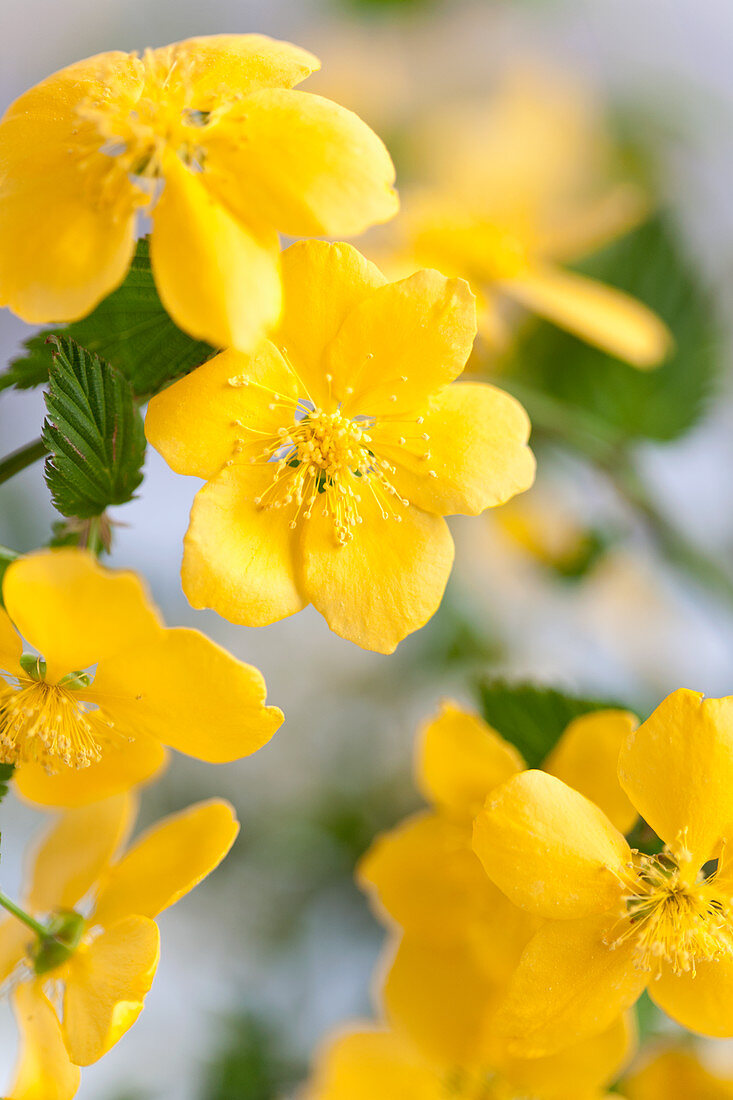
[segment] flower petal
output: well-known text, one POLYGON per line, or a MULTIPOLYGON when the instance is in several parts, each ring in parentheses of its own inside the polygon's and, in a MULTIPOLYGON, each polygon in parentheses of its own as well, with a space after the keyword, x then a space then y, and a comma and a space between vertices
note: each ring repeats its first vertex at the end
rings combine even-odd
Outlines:
POLYGON ((432 1068, 406 1043, 393 1033, 373 1026, 364 1026, 337 1034, 319 1051, 313 1077, 306 1091, 307 1100, 373 1100, 378 1097, 382 1100, 445 1100, 445 1084, 441 1076, 432 1068))
POLYGON ((152 984, 159 960, 159 933, 154 921, 138 915, 128 917, 106 930, 87 946, 77 949, 68 964, 63 1009, 63 1033, 69 1056, 75 1065, 87 1066, 99 1060, 129 1029, 142 1011, 144 998, 152 984))
POLYGON ((504 292, 525 306, 591 343, 641 369, 656 367, 670 352, 672 339, 668 329, 658 316, 640 302, 620 291, 578 274, 548 266, 534 268, 500 284, 504 292))
POLYGON ((265 706, 266 688, 262 674, 255 668, 238 660, 199 631, 184 628, 162 630, 152 643, 139 645, 101 664, 94 682, 94 696, 114 722, 134 735, 139 729, 170 747, 207 762, 222 763, 241 758, 254 752, 269 740, 282 723, 283 715, 278 708, 265 706))
POLYGON ((106 570, 87 551, 72 548, 37 552, 12 562, 5 573, 3 593, 8 614, 24 638, 42 654, 47 662, 47 677, 52 682, 70 672, 84 669, 158 631, 161 621, 141 580, 132 572, 106 570))
POLYGON ((353 237, 375 224, 387 221, 398 211, 398 199, 393 187, 395 172, 389 153, 380 139, 358 116, 329 100, 309 93, 276 89, 256 92, 235 104, 229 114, 224 113, 206 138, 207 164, 215 190, 236 216, 247 220, 253 211, 259 220, 291 236, 353 237))
POLYGON ((165 186, 153 213, 153 228, 150 247, 151 262, 156 283, 163 304, 174 320, 184 331, 217 347, 233 346, 244 352, 251 351, 269 327, 277 321, 281 306, 281 292, 279 272, 279 243, 275 231, 249 219, 238 221, 210 192, 205 174, 191 172, 176 156, 170 155, 165 164, 165 186))
POLYGON ((608 817, 611 822, 621 833, 626 834, 632 829, 637 819, 636 811, 621 787, 618 778, 619 752, 626 737, 638 724, 638 719, 631 713, 618 710, 604 710, 583 715, 571 722, 544 764, 544 770, 555 776, 596 804, 608 817))
POLYGON ((676 1021, 689 1030, 711 1037, 726 1038, 733 1036, 733 958, 723 955, 719 960, 696 962, 693 970, 676 975, 668 965, 663 965, 658 980, 650 982, 649 992, 654 1002, 676 1021))
POLYGON ((573 1044, 553 1055, 539 1058, 508 1058, 501 1063, 502 1075, 508 1079, 520 1095, 537 1095, 546 1100, 568 1100, 568 1082, 572 1082, 573 1096, 601 1099, 598 1090, 614 1081, 633 1055, 636 1044, 636 1031, 633 1013, 627 1013, 620 1016, 604 1031, 573 1044))
POLYGON ((242 96, 265 87, 292 87, 320 68, 320 61, 307 51, 297 46, 259 34, 220 34, 190 38, 153 52, 158 55, 172 54, 174 60, 181 68, 193 88, 197 110, 212 110, 234 95, 242 96))
POLYGON ((332 517, 323 514, 326 506, 316 507, 312 517, 304 526, 302 541, 302 589, 335 633, 365 648, 390 654, 406 635, 422 627, 435 612, 440 604, 453 562, 454 547, 447 525, 442 518, 430 515, 414 507, 400 508, 401 523, 385 513, 376 496, 365 487, 359 507, 362 525, 355 527, 353 538, 343 546, 336 543, 332 517))
POLYGON ((396 1033, 403 1035, 420 1050, 426 1060, 466 1068, 485 1064, 491 1036, 489 1023, 504 991, 503 985, 492 981, 481 970, 474 956, 463 945, 449 944, 438 946, 408 936, 401 940, 385 980, 382 997, 386 1018, 396 1033))
POLYGON ((106 53, 82 61, 51 76, 22 95, 9 108, 0 124, 0 300, 29 323, 68 321, 84 316, 123 280, 134 252, 136 188, 117 171, 113 159, 93 149, 101 143, 91 123, 80 119, 77 110, 86 99, 105 96, 104 81, 114 81, 119 95, 133 102, 139 93, 140 81, 134 58, 124 53, 106 53))
POLYGON ((230 849, 240 829, 232 806, 222 799, 212 799, 197 804, 166 818, 143 834, 134 845, 110 871, 98 896, 94 917, 94 922, 109 926, 133 914, 153 918, 184 896, 218 866, 230 849))
POLYGON ((469 845, 469 830, 432 813, 419 813, 408 818, 395 828, 377 837, 359 864, 357 875, 360 887, 370 895, 382 920, 386 915, 406 930, 436 942, 443 942, 464 934, 472 922, 477 922, 483 913, 490 913, 497 890, 487 878, 469 845))
POLYGON ((461 374, 470 355, 476 332, 475 299, 467 283, 459 279, 448 279, 433 270, 421 270, 404 279, 378 288, 348 313, 341 328, 327 350, 325 360, 326 370, 353 390, 335 394, 343 401, 344 415, 388 415, 424 413, 429 398, 461 374))
POLYGON ((6 611, 0 606, 0 670, 15 675, 20 671, 19 661, 23 651, 22 641, 15 629, 6 611))
POLYGON ((298 396, 296 380, 274 345, 265 339, 250 356, 231 350, 224 351, 152 398, 148 405, 145 426, 147 439, 161 454, 176 473, 212 480, 237 449, 252 457, 262 450, 260 442, 266 432, 274 435, 288 417, 280 409, 272 410, 273 399, 283 397, 294 404, 298 396))
POLYGON ((682 689, 669 695, 640 727, 629 734, 619 754, 619 776, 621 785, 643 818, 681 860, 688 862, 694 874, 712 854, 717 842, 733 820, 733 697, 705 700, 700 693, 682 689))
POLYGON ((546 918, 573 919, 600 913, 618 903, 621 891, 621 877, 632 856, 628 844, 598 808, 581 795, 554 777, 539 771, 527 771, 509 780, 489 795, 484 809, 475 820, 473 845, 488 874, 515 904, 546 918))
POLYGON ((623 1081, 624 1095, 630 1100, 689 1100, 693 1097, 697 1100, 730 1100, 733 1095, 733 1080, 714 1076, 706 1070, 696 1055, 691 1051, 680 1049, 665 1050, 649 1061, 639 1070, 623 1081))
POLYGON ((323 241, 307 240, 294 243, 282 253, 281 259, 284 305, 280 323, 272 338, 289 358, 303 383, 306 394, 317 407, 330 408, 334 403, 334 394, 343 394, 348 383, 349 362, 330 362, 328 368, 324 364, 325 350, 335 336, 349 312, 387 281, 379 269, 352 246, 344 243, 331 244, 323 241), (330 371, 333 377, 330 383, 326 376, 330 371))
POLYGON ((49 774, 41 765, 33 763, 24 764, 15 771, 14 782, 16 791, 31 802, 50 807, 79 807, 118 795, 152 779, 164 768, 168 758, 167 751, 158 740, 139 733, 133 740, 106 751, 99 762, 84 768, 61 767, 57 773, 49 774))
POLYGON ((443 702, 440 712, 423 725, 417 739, 417 782, 424 796, 442 810, 459 820, 469 822, 483 806, 488 793, 507 779, 524 768, 524 761, 516 749, 478 716, 448 700, 443 702))
POLYGON ((634 966, 634 944, 630 941, 608 945, 613 939, 614 913, 610 918, 606 914, 577 920, 550 921, 539 930, 526 948, 511 983, 507 997, 495 1020, 496 1031, 507 1041, 509 1054, 530 1058, 552 1055, 574 1043, 599 1034, 609 1027, 617 1016, 635 1002, 649 981, 650 974, 634 966))
POLYGON ((402 495, 425 510, 442 515, 458 513, 476 515, 487 508, 503 504, 513 496, 528 489, 534 481, 536 462, 527 445, 530 429, 529 420, 522 406, 510 395, 486 383, 460 382, 449 386, 431 400, 420 428, 379 421, 371 432, 376 452, 396 465, 397 471, 392 480, 402 495))
POLYGON ((225 469, 196 495, 192 509, 190 525, 185 539, 182 572, 183 589, 191 605, 196 608, 211 607, 231 622, 259 627, 298 612, 307 602, 300 593, 295 575, 294 554, 295 550, 294 535, 286 509, 260 508, 253 502, 272 484, 275 467, 270 464, 260 465, 238 464, 225 469))
POLYGON ((4 983, 10 976, 18 965, 27 955, 29 951, 34 945, 35 940, 34 933, 24 924, 15 917, 9 917, 0 922, 0 983, 4 983))
POLYGON ((12 995, 13 1008, 21 1035, 21 1048, 14 1081, 7 1096, 13 1100, 72 1100, 78 1090, 81 1076, 79 1068, 71 1063, 65 1047, 60 1023, 55 1011, 38 982, 18 984, 12 995))
POLYGON ((44 838, 35 855, 32 868, 27 903, 31 911, 42 914, 61 909, 74 909, 98 880, 112 859, 131 828, 136 808, 135 799, 128 792, 85 807, 71 810, 62 815, 44 838))

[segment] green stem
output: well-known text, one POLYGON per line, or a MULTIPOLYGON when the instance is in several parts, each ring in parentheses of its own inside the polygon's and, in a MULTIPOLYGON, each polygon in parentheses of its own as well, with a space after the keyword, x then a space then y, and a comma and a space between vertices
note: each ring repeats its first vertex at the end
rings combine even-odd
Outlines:
POLYGON ((46 455, 47 451, 43 441, 39 438, 5 457, 4 459, 0 459, 0 484, 8 480, 21 471, 46 455))
POLYGON ((49 935, 48 929, 39 922, 0 891, 0 905, 35 932, 41 939, 46 940, 49 935))

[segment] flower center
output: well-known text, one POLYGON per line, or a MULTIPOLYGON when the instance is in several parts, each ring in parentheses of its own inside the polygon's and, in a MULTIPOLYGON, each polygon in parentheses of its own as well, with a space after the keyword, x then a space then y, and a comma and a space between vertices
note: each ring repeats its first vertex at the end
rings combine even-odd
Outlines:
MULTIPOLYGON (((237 426, 258 436, 258 440, 238 439, 236 454, 255 446, 257 452, 249 456, 250 463, 272 465, 273 480, 254 502, 259 509, 293 508, 290 529, 296 529, 300 521, 310 519, 318 501, 323 503, 322 517, 330 520, 336 545, 343 546, 352 540, 355 528, 363 522, 362 507, 369 496, 375 501, 382 519, 402 522, 401 509, 410 506, 392 482, 397 467, 376 449, 397 451, 408 442, 405 436, 399 436, 395 443, 376 443, 372 433, 378 422, 374 416, 346 417, 339 406, 330 412, 315 406, 311 400, 295 399, 270 390, 270 410, 284 409, 286 423, 272 435, 236 421, 237 426)), ((266 388, 244 376, 229 378, 229 385, 266 388)), ((431 453, 424 447, 416 458, 425 464, 425 477, 437 476, 427 467, 431 453)), ((423 417, 415 417, 402 423, 422 425, 423 417)), ((425 445, 430 441, 427 433, 421 432, 418 439, 425 445)))
POLYGON ((111 65, 102 82, 104 89, 100 95, 87 97, 76 109, 82 126, 80 140, 89 156, 104 152, 110 159, 106 173, 107 198, 116 191, 113 183, 131 177, 142 190, 156 198, 155 183, 163 175, 165 150, 171 150, 192 170, 201 171, 206 157, 201 136, 218 111, 202 110, 196 101, 189 61, 170 48, 165 50, 146 50, 141 57, 132 57, 143 87, 138 96, 139 84, 134 89, 128 71, 123 75, 111 65))
POLYGON ((0 762, 16 765, 31 762, 39 763, 50 773, 57 772, 62 765, 80 769, 98 761, 117 735, 111 733, 112 723, 78 696, 78 687, 88 685, 88 677, 77 675, 67 679, 66 683, 54 684, 41 679, 18 677, 15 685, 0 678, 0 762))
POLYGON ((697 963, 733 955, 733 928, 729 898, 716 888, 714 877, 707 879, 701 876, 691 884, 681 872, 678 863, 668 852, 656 857, 640 856, 634 888, 625 897, 624 931, 615 942, 634 941, 636 961, 640 969, 657 970, 662 962, 669 964, 675 973, 694 972, 697 963))

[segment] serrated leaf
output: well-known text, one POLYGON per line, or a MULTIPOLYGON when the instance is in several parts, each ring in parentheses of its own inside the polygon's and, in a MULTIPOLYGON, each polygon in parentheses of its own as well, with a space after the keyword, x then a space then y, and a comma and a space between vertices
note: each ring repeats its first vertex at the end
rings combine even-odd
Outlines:
POLYGON ((101 515, 108 506, 127 503, 141 482, 145 448, 143 424, 129 384, 122 374, 111 365, 69 339, 51 336, 50 340, 55 349, 49 374, 49 388, 45 396, 47 413, 41 436, 49 452, 45 467, 45 474, 55 506, 64 516, 83 519, 101 515))
POLYGON ((28 389, 46 383, 51 361, 51 353, 47 341, 49 333, 69 338, 113 365, 128 379, 137 398, 147 397, 157 392, 167 383, 205 362, 215 351, 210 345, 193 339, 177 327, 166 312, 157 294, 150 263, 148 241, 143 239, 138 242, 135 256, 124 282, 87 317, 66 326, 56 327, 34 336, 25 342, 25 352, 11 363, 7 372, 0 376, 0 390, 9 386, 28 389))
POLYGON ((485 679, 476 684, 483 718, 503 737, 514 744, 523 756, 528 768, 539 768, 570 722, 581 715, 604 709, 627 709, 617 702, 580 697, 552 689, 525 682, 512 683, 503 679, 485 679))
MULTIPOLYGON (((675 348, 669 359, 655 370, 639 371, 543 321, 518 346, 507 375, 508 389, 514 381, 532 419, 532 390, 560 401, 569 412, 583 417, 586 425, 595 423, 606 438, 619 444, 642 439, 669 441, 683 435, 702 417, 719 372, 722 346, 712 300, 696 276, 674 226, 669 219, 660 215, 581 264, 578 269, 641 300, 661 316, 673 333, 675 348)), ((537 408, 536 419, 541 423, 541 410, 537 408)))

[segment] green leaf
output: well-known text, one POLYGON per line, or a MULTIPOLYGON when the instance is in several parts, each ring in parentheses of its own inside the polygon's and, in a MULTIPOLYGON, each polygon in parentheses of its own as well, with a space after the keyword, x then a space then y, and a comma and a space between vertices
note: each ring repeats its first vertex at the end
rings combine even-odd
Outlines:
POLYGON ((150 263, 148 240, 143 239, 138 242, 136 253, 129 271, 122 285, 97 306, 89 316, 71 324, 35 335, 25 342, 25 353, 12 362, 7 372, 0 376, 0 390, 9 386, 29 388, 46 383, 51 362, 51 353, 47 342, 49 332, 72 339, 83 347, 108 361, 126 377, 138 399, 157 393, 167 383, 205 362, 215 351, 210 345, 193 339, 177 327, 166 312, 157 294, 150 263))
POLYGON ((0 803, 8 793, 9 785, 12 779, 14 772, 14 765, 12 764, 0 763, 0 803))
POLYGON ((528 768, 539 768, 570 722, 581 715, 604 709, 629 709, 616 702, 579 697, 529 683, 512 683, 503 679, 485 679, 476 684, 483 718, 503 737, 514 744, 524 757, 528 768))
POLYGON ((41 436, 49 452, 45 467, 45 474, 55 506, 64 516, 84 519, 101 515, 108 506, 128 502, 142 480, 145 443, 142 419, 135 403, 130 385, 119 371, 69 338, 52 337, 48 339, 55 348, 49 375, 49 388, 45 396, 47 413, 41 436))
POLYGON ((658 216, 578 266, 584 273, 632 294, 659 314, 672 331, 676 347, 668 360, 656 369, 641 372, 545 322, 540 322, 518 346, 506 377, 508 389, 517 381, 516 391, 541 427, 545 407, 542 395, 560 403, 566 409, 566 420, 572 413, 587 427, 617 444, 643 439, 666 441, 679 437, 697 423, 705 411, 719 373, 722 345, 713 305, 692 267, 676 229, 667 217, 658 216), (532 391, 540 396, 534 410, 532 391))

